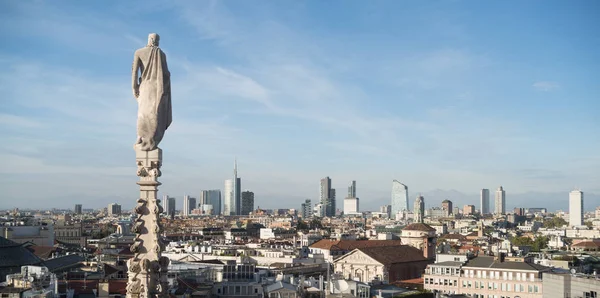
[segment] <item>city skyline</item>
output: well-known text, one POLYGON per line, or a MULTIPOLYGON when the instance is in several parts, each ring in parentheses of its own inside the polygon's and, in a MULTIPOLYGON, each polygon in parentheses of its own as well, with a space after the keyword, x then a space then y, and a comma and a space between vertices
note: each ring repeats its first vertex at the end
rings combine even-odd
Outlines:
POLYGON ((595 2, 574 5, 558 2, 495 3, 468 5, 459 2, 441 3, 433 12, 426 3, 383 2, 359 9, 351 4, 344 13, 329 17, 336 5, 329 3, 294 4, 292 9, 281 3, 241 3, 180 1, 176 4, 152 5, 141 1, 147 9, 132 16, 128 13, 135 2, 100 5, 76 1, 64 6, 51 2, 11 1, 3 3, 0 26, 5 46, 0 49, 0 90, 5 94, 0 120, 7 127, 0 151, 3 198, 0 208, 55 205, 72 208, 73 201, 96 207, 115 201, 128 207, 130 198, 137 197, 130 156, 135 122, 129 119, 137 109, 129 87, 131 51, 145 45, 149 28, 161 35, 161 47, 168 55, 172 74, 174 121, 162 145, 165 152, 161 192, 179 198, 185 193, 196 194, 202 189, 223 189, 223 180, 230 178, 230 161, 236 156, 243 160, 244 187, 254 191, 261 206, 275 206, 281 201, 291 208, 307 197, 316 202, 314 181, 325 175, 335 178, 337 192, 346 193, 347 181, 359 181, 362 208, 374 210, 389 200, 389 180, 398 179, 411 187, 411 201, 415 193, 440 189, 468 194, 468 203, 449 197, 453 202, 479 205, 471 197, 481 188, 503 184, 510 192, 506 208, 512 208, 514 195, 535 192, 551 193, 554 199, 575 185, 586 191, 586 206, 599 205, 600 160, 594 150, 600 146, 596 76, 594 70, 600 68, 595 49, 599 42, 592 28, 599 27, 595 2), (157 12, 170 22, 156 21, 157 12))

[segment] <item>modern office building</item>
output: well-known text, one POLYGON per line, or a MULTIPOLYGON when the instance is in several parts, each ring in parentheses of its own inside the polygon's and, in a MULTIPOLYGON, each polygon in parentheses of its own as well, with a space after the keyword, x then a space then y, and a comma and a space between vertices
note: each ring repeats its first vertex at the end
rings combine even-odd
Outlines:
POLYGON ((190 215, 192 210, 195 209, 196 209, 197 205, 196 204, 196 199, 187 195, 184 196, 183 209, 183 216, 186 217, 190 215))
POLYGON ((573 227, 578 226, 583 226, 584 200, 584 195, 582 191, 578 190, 572 190, 569 195, 569 226, 573 227))
POLYGON ((356 181, 353 180, 349 186, 348 189, 348 196, 346 197, 356 197, 356 181))
POLYGON ((82 204, 76 204, 74 208, 74 213, 77 214, 82 214, 82 204))
POLYGON ((350 214, 355 214, 359 212, 359 198, 353 197, 348 197, 344 199, 344 209, 343 211, 345 215, 350 214))
POLYGON ((169 197, 168 195, 164 195, 163 197, 163 201, 164 207, 163 209, 165 214, 169 217, 173 217, 175 216, 176 208, 176 199, 173 197, 169 197))
POLYGON ((211 190, 205 190, 201 191, 200 202, 201 209, 205 210, 209 204, 213 215, 220 215, 222 210, 221 205, 222 205, 221 200, 222 202, 221 195, 221 191, 217 189, 211 190))
POLYGON ((307 219, 313 216, 312 212, 313 212, 311 201, 310 199, 306 199, 305 202, 301 204, 300 216, 304 219, 307 219))
POLYGON ((234 184, 232 179, 227 179, 226 181, 225 179, 224 190, 223 211, 223 215, 228 216, 233 215, 235 211, 234 200, 234 194, 233 187, 234 189, 234 184))
POLYGON ((425 213, 425 208, 424 197, 420 195, 419 195, 415 201, 414 208, 414 222, 419 223, 423 223, 423 221, 425 213))
POLYGON ((233 179, 229 179, 225 181, 225 191, 224 206, 224 210, 223 214, 227 216, 232 215, 239 215, 241 212, 241 178, 238 178, 237 167, 237 159, 234 163, 234 168, 233 179))
POLYGON ((384 205, 380 207, 380 212, 383 213, 387 214, 388 217, 392 216, 391 215, 391 205, 384 205))
POLYGON ((489 207, 489 189, 481 189, 480 198, 480 212, 482 215, 491 213, 490 212, 489 207))
POLYGON ((241 214, 239 215, 249 215, 254 209, 254 193, 251 191, 245 190, 247 191, 242 192, 241 195, 241 214))
POLYGON ((397 214, 409 210, 408 195, 408 187, 397 180, 393 180, 392 184, 391 203, 391 211, 390 218, 396 219, 397 214))
POLYGON ((109 216, 119 216, 121 213, 121 205, 116 203, 112 203, 108 205, 107 211, 109 216))
POLYGON ((506 214, 506 204, 505 191, 501 185, 496 191, 495 196, 495 214, 498 215, 502 215, 506 214))
POLYGON ((465 205, 463 208, 463 215, 471 215, 475 213, 475 206, 473 205, 465 205))
POLYGON ((331 180, 329 177, 321 178, 320 185, 320 201, 322 205, 322 214, 319 215, 325 217, 334 217, 336 212, 336 208, 335 189, 332 189, 331 184, 331 180))
POLYGON ((445 199, 447 200, 442 201, 441 208, 442 206, 442 210, 444 210, 444 216, 448 216, 452 214, 453 214, 454 210, 453 209, 453 205, 452 201, 445 199))

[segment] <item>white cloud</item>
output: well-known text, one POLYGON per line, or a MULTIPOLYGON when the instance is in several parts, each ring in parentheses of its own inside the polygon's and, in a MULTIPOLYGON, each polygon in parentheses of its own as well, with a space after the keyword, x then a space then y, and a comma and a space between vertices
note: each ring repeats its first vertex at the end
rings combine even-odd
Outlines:
POLYGON ((555 90, 560 88, 560 87, 559 83, 550 81, 537 81, 531 86, 537 90, 546 92, 555 90))

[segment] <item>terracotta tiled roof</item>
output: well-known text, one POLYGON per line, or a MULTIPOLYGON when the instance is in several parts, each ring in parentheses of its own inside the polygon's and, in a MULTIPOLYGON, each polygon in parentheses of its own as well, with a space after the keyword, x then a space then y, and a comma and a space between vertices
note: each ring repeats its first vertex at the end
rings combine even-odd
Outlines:
POLYGON ((452 233, 454 234, 447 234, 440 236, 440 240, 447 239, 449 239, 461 241, 465 241, 466 239, 466 237, 460 234, 452 233))
POLYGON ((56 251, 56 248, 53 246, 41 246, 33 245, 28 247, 27 248, 27 249, 34 253, 37 256, 42 259, 47 259, 51 257, 52 253, 56 251))
POLYGON ((414 247, 407 245, 403 245, 399 246, 372 247, 358 248, 358 250, 362 252, 381 263, 387 265, 398 263, 405 263, 410 262, 425 261, 427 260, 423 255, 422 251, 414 247))
POLYGON ((350 251, 357 248, 377 247, 398 246, 402 245, 401 240, 338 240, 322 239, 309 246, 312 248, 317 248, 329 250, 343 250, 350 251))
POLYGON ((600 247, 600 239, 596 239, 592 240, 582 241, 572 245, 572 247, 590 248, 599 247, 600 247))
POLYGON ((406 280, 402 280, 401 283, 410 284, 417 284, 422 285, 424 283, 424 279, 421 277, 419 278, 410 279, 406 280))
POLYGON ((435 229, 428 225, 423 223, 413 223, 403 228, 402 230, 413 231, 436 231, 435 229))

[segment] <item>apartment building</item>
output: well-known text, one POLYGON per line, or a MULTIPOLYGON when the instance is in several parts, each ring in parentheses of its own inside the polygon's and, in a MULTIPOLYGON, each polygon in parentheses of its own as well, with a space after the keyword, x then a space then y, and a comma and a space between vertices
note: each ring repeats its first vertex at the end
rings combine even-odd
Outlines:
POLYGON ((551 271, 549 267, 534 264, 532 258, 523 258, 519 260, 505 260, 504 255, 495 257, 489 256, 481 256, 473 258, 464 263, 459 261, 449 261, 431 264, 427 267, 423 276, 424 280, 424 288, 433 292, 447 294, 462 294, 477 298, 543 298, 543 292, 542 273, 551 271))

